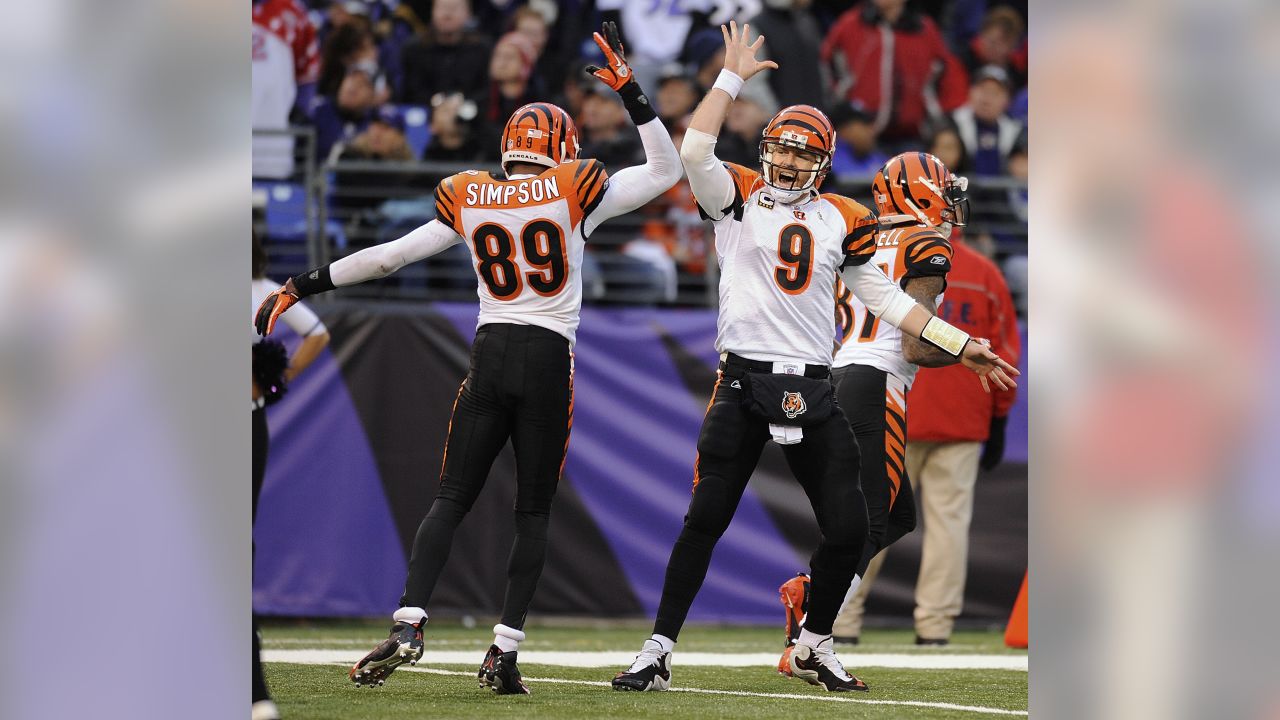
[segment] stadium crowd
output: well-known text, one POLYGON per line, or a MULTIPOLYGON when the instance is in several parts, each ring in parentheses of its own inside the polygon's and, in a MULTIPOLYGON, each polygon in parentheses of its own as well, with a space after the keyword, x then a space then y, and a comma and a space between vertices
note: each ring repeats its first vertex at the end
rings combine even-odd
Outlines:
MULTIPOLYGON (((826 109, 839 133, 830 182, 866 178, 895 153, 915 149, 931 152, 958 174, 976 178, 1027 178, 1027 71, 1026 4, 996 0, 874 0, 821 2, 798 0, 732 3, 692 0, 254 0, 254 129, 313 127, 315 162, 415 160, 497 166, 500 128, 513 110, 529 101, 549 100, 568 110, 578 124, 584 157, 596 157, 614 168, 643 162, 639 138, 617 97, 581 69, 602 59, 589 35, 604 20, 617 20, 635 73, 679 147, 688 118, 719 72, 724 47, 718 25, 745 4, 760 9, 755 18, 732 16, 766 35, 766 53, 781 67, 752 79, 732 107, 716 148, 720 158, 754 167, 761 128, 780 107, 803 102, 826 109)), ((644 209, 637 254, 651 246, 682 273, 703 273, 708 243, 686 181, 644 209)), ((373 206, 385 198, 377 190, 389 183, 430 193, 433 175, 364 173, 340 174, 337 185, 362 189, 334 203, 339 213, 373 206)), ((985 254, 998 257, 1011 277, 1023 274, 1026 241, 983 230, 980 223, 967 240, 985 254)), ((976 190, 974 202, 994 202, 1014 218, 1025 221, 1026 189, 976 190)), ((285 177, 295 172, 291 162, 273 169, 255 144, 255 178, 285 177)), ((1010 277, 1016 295, 1023 283, 1010 277)))

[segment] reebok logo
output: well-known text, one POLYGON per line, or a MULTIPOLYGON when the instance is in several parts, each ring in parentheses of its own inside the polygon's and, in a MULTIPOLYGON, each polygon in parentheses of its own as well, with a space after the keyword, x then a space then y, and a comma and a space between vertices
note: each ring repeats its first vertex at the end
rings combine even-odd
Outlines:
POLYGON ((735 380, 730 384, 730 388, 741 389, 741 385, 739 381, 735 380))
POLYGON ((946 263, 946 260, 944 256, 939 255, 931 258, 930 263, 937 265, 942 265, 946 263))

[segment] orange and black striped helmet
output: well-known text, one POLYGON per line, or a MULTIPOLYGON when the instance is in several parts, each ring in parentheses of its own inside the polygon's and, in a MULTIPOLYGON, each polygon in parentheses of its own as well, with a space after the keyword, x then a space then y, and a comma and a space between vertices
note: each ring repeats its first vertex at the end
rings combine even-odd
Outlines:
POLYGON ((786 192, 816 189, 829 171, 835 145, 835 134, 833 125, 824 113, 811 105, 792 105, 780 110, 765 127, 759 147, 760 160, 764 170, 763 176, 767 184, 775 189, 786 192), (794 148, 799 156, 813 160, 815 171, 798 173, 788 181, 780 179, 777 175, 777 170, 771 160, 774 149, 779 146, 794 148))
POLYGON ((891 215, 906 215, 932 227, 948 223, 957 226, 965 226, 968 217, 967 178, 953 175, 940 160, 931 154, 920 152, 906 152, 893 157, 882 167, 873 180, 872 189, 877 212, 882 218, 891 215))
POLYGON ((578 133, 571 117, 562 108, 550 103, 537 102, 524 105, 516 110, 509 119, 503 131, 501 160, 504 170, 510 162, 523 162, 552 167, 577 159, 579 150, 578 133))

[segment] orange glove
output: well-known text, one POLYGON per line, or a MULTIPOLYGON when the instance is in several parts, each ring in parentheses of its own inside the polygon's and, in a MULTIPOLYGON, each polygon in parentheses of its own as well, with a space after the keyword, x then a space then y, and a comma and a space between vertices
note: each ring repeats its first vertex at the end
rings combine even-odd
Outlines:
POLYGON ((623 86, 634 79, 632 72, 627 64, 623 55, 623 47, 619 37, 616 23, 610 21, 603 24, 604 37, 600 32, 593 33, 593 39, 603 53, 608 66, 604 68, 592 65, 586 66, 585 70, 604 82, 616 91, 620 91, 623 86))
POLYGON ((277 318, 292 306, 299 301, 300 297, 293 286, 291 279, 284 286, 267 296, 258 309, 255 320, 255 326, 259 335, 266 336, 272 332, 277 318))

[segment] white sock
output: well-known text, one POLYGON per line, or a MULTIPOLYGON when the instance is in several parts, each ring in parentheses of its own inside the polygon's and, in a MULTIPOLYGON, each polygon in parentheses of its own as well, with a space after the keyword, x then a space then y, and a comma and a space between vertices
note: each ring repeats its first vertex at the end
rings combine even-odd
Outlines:
POLYGON ((252 704, 251 715, 252 720, 279 720, 280 716, 277 707, 272 700, 261 700, 252 704))
POLYGON ((807 629, 802 629, 799 637, 796 643, 816 648, 820 644, 825 641, 831 641, 831 635, 821 635, 812 632, 807 629))
POLYGON ((861 575, 855 575, 841 605, 842 609, 848 606, 861 584, 862 580, 861 575))
POLYGON ((651 641, 656 642, 664 653, 668 653, 673 651, 675 643, 677 642, 665 636, 657 634, 654 634, 646 643, 651 641))
POLYGON ((401 607, 393 615, 393 620, 397 622, 401 622, 412 625, 427 619, 427 613, 422 608, 414 607, 401 607))
POLYGON ((503 652, 517 651, 520 642, 524 640, 526 636, 524 632, 501 624, 496 624, 493 629, 495 636, 493 643, 503 652))

